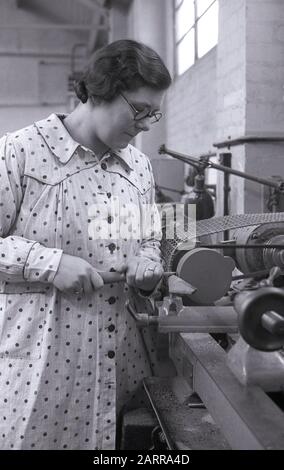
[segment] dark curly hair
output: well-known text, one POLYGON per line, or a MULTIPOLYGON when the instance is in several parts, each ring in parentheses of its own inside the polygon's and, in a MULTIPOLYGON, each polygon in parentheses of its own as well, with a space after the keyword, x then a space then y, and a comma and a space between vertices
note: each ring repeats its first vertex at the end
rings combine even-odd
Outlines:
POLYGON ((87 67, 83 73, 81 79, 74 84, 75 91, 77 96, 83 103, 87 102, 89 96, 92 96, 97 104, 103 101, 110 101, 117 97, 121 91, 129 90, 130 91, 135 90, 142 86, 146 86, 158 90, 165 90, 171 85, 171 78, 169 72, 161 58, 154 50, 147 46, 136 41, 135 40, 118 40, 98 50, 92 55, 87 67))

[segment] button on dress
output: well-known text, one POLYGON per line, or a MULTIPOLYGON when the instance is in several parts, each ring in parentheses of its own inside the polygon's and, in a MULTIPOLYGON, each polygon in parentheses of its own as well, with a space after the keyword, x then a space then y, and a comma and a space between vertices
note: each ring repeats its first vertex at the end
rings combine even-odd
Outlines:
MULTIPOLYGON (((131 203, 136 207, 136 214, 142 214, 144 205, 154 203, 153 176, 148 158, 131 145, 124 149, 108 153, 100 160, 89 150, 73 140, 63 125, 64 116, 53 114, 47 118, 21 130, 3 137, 0 141, 0 435, 0 449, 114 449, 117 413, 135 394, 143 377, 151 375, 149 351, 145 351, 145 343, 134 321, 125 308, 127 298, 137 295, 123 282, 108 284, 92 294, 62 293, 52 285, 63 252, 84 259, 99 271, 113 271, 118 264, 138 255, 160 263, 159 241, 153 235, 145 238, 143 229, 141 237, 122 237, 117 228, 129 229, 129 216, 121 217, 120 224, 116 224, 113 216, 104 210, 115 197, 121 206, 131 203), (103 227, 108 229, 107 238, 94 236, 103 227)), ((154 338, 149 330, 144 330, 150 350, 154 351, 154 338)))

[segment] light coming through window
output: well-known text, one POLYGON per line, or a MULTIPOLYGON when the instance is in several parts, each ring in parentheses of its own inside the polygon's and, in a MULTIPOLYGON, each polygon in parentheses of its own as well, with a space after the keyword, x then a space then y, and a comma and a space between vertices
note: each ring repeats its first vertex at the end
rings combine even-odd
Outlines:
POLYGON ((218 43, 218 0, 175 0, 175 27, 176 49, 176 71, 179 76, 218 43))

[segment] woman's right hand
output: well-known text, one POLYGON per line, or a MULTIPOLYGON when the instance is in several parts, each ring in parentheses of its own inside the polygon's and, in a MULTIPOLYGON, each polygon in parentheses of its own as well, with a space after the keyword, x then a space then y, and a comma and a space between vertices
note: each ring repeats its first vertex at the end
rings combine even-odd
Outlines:
POLYGON ((58 269, 53 281, 53 285, 60 291, 70 293, 81 293, 90 294, 104 285, 104 281, 94 267, 93 267, 86 261, 81 258, 63 253, 58 269))

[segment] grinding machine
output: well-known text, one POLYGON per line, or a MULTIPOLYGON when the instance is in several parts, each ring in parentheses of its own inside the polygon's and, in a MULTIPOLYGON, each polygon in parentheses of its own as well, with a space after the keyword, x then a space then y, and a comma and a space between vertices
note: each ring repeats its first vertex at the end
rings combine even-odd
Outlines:
POLYGON ((168 449, 284 449, 284 352, 284 212, 219 217, 188 223, 186 234, 179 235, 179 226, 176 226, 175 238, 162 240, 162 250, 166 273, 163 284, 161 299, 149 302, 146 311, 138 312, 133 304, 128 303, 127 307, 142 332, 144 328, 157 328, 157 356, 161 362, 174 364, 176 373, 145 379, 144 386, 160 426, 162 439, 168 449), (223 233, 230 233, 229 239, 224 241, 223 233))
MULTIPOLYGON (((159 424, 153 436, 153 441, 170 449, 284 449, 284 253, 284 212, 217 217, 188 223, 181 228, 176 222, 174 239, 163 236, 161 245, 165 271, 160 297, 155 300, 148 300, 144 311, 129 301, 127 305, 128 311, 135 319, 142 336, 145 329, 152 328, 157 338, 156 353, 162 372, 157 374, 153 369, 153 376, 144 380, 144 387, 159 424)), ((106 283, 124 280, 124 274, 110 272, 101 273, 106 283)))

